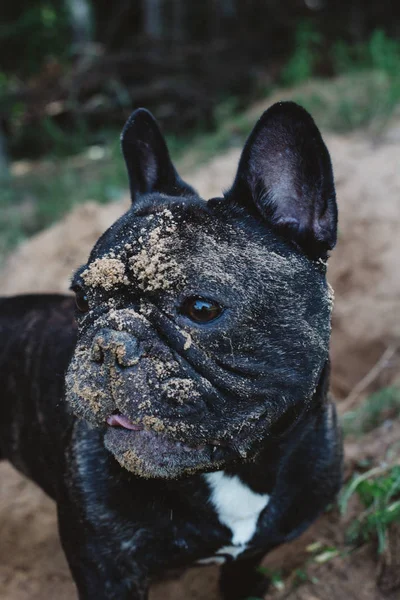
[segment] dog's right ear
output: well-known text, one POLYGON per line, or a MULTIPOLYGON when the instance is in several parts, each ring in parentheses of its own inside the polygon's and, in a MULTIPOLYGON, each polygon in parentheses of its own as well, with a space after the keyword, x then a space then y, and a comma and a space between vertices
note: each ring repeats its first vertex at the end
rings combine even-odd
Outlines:
POLYGON ((144 108, 139 108, 132 113, 124 126, 121 136, 121 146, 128 172, 132 202, 142 195, 153 192, 157 192, 175 196, 191 195, 195 194, 194 190, 187 184, 181 180, 173 165, 163 136, 152 114, 144 108))

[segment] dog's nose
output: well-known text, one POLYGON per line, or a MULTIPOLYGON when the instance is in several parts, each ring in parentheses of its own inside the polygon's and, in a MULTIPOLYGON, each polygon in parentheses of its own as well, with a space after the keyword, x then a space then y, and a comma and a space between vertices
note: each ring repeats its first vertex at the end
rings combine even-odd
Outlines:
POLYGON ((116 363, 122 367, 129 367, 135 365, 139 361, 140 355, 139 341, 132 335, 126 332, 109 329, 104 329, 97 333, 93 340, 91 353, 93 362, 104 363, 112 365, 116 363))

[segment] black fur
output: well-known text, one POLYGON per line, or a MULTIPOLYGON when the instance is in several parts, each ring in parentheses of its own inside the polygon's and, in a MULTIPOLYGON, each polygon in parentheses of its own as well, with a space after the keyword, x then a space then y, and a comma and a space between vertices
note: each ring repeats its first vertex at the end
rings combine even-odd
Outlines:
POLYGON ((294 103, 279 103, 264 114, 246 143, 233 187, 224 197, 205 202, 176 174, 160 131, 149 113, 142 109, 133 113, 122 134, 122 145, 129 175, 133 205, 97 242, 86 264, 76 272, 72 284, 83 312, 75 311, 72 298, 60 296, 27 296, 0 300, 0 314, 2 394, 0 433, 0 454, 35 481, 57 502, 61 540, 82 600, 146 599, 149 581, 167 569, 189 565, 231 544, 231 531, 221 523, 210 501, 210 489, 202 473, 223 470, 227 476, 236 476, 254 492, 271 495, 269 503, 260 516, 256 532, 234 566, 227 562, 221 570, 221 590, 225 600, 237 600, 261 594, 262 579, 254 568, 266 552, 301 533, 333 499, 341 482, 341 443, 334 410, 328 396, 331 295, 325 279, 326 253, 336 240, 336 207, 329 154, 311 117, 294 103), (209 323, 194 322, 184 309, 192 297, 216 302, 222 313, 209 323), (115 427, 115 419, 124 419, 130 428, 115 427))

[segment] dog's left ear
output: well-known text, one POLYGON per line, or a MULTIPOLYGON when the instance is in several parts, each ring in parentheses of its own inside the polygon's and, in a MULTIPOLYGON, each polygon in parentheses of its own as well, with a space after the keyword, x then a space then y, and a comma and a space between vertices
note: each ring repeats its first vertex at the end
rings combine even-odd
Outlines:
POLYGON ((160 130, 152 114, 143 107, 133 112, 124 126, 121 136, 121 145, 128 172, 132 202, 136 200, 140 195, 152 192, 158 192, 175 196, 191 195, 195 194, 194 189, 181 180, 174 167, 170 158, 166 143, 160 130))
POLYGON ((242 153, 236 177, 232 188, 225 196, 229 200, 251 209, 256 209, 269 224, 279 233, 293 241, 312 257, 326 257, 327 251, 333 248, 336 242, 337 228, 337 210, 333 177, 330 156, 317 127, 308 112, 293 102, 282 102, 274 105, 263 114, 250 135, 242 153))

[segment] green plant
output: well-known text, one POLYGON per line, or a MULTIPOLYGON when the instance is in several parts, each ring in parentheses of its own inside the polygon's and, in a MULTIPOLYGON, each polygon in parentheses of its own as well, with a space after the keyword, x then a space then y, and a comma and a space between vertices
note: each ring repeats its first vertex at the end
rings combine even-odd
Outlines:
POLYGON ((282 82, 286 85, 296 85, 310 78, 315 72, 316 67, 318 63, 319 50, 322 42, 322 35, 314 29, 310 22, 304 21, 298 27, 295 36, 295 49, 282 72, 282 82))
POLYGON ((257 569, 260 573, 264 575, 278 591, 282 591, 285 587, 281 570, 270 569, 262 566, 257 569))
MULTIPOLYGON (((76 205, 90 199, 103 203, 115 200, 127 192, 128 182, 124 163, 118 142, 119 132, 109 131, 103 133, 104 145, 90 147, 78 154, 69 158, 56 158, 44 159, 37 163, 30 163, 31 167, 26 174, 8 177, 1 182, 0 203, 0 264, 9 251, 23 240, 55 222, 76 205)), ((174 161, 178 162, 181 169, 190 169, 214 155, 243 140, 249 132, 251 125, 249 118, 246 114, 236 115, 233 107, 226 104, 220 108, 224 115, 218 128, 215 132, 207 134, 200 132, 189 137, 177 137, 167 136, 168 146, 174 161)), ((60 131, 51 127, 51 134, 60 155, 69 148, 75 150, 84 147, 82 139, 71 139, 69 145, 69 138, 60 131)))
POLYGON ((309 573, 309 567, 314 563, 322 564, 331 560, 342 554, 335 546, 325 546, 322 542, 317 541, 307 547, 307 550, 311 555, 302 566, 295 569, 291 572, 284 572, 281 570, 271 569, 264 567, 259 567, 258 571, 267 577, 276 590, 282 591, 286 588, 292 590, 307 582, 314 584, 318 583, 318 578, 309 573))
MULTIPOLYGON (((0 189, 0 260, 21 241, 48 226, 60 218, 74 206, 87 200, 95 200, 101 203, 116 200, 126 193, 128 185, 125 167, 118 143, 113 142, 105 147, 100 146, 91 148, 77 156, 62 160, 51 160, 28 164, 26 173, 12 176, 2 179, 0 189)), ((112 139, 117 139, 118 135, 114 134, 112 139)))
POLYGON ((353 434, 358 435, 369 432, 375 428, 387 418, 394 418, 400 415, 400 387, 392 386, 381 389, 369 396, 357 409, 345 413, 342 417, 341 422, 345 435, 353 434))
MULTIPOLYGON (((363 127, 374 126, 377 132, 381 132, 385 124, 400 103, 400 42, 387 36, 382 30, 377 29, 366 42, 354 45, 339 41, 332 47, 332 68, 336 77, 332 79, 315 80, 302 90, 294 99, 305 106, 316 118, 321 127, 341 132, 346 132, 363 127)), ((295 82, 308 78, 310 74, 316 74, 318 45, 311 51, 312 46, 303 41, 288 64, 289 73, 296 73, 297 65, 304 65, 297 70, 305 76, 289 80, 295 82), (298 58, 294 59, 298 51, 298 58)))
POLYGON ((389 524, 400 519, 400 465, 374 467, 363 474, 355 474, 347 485, 342 493, 339 503, 342 514, 346 512, 350 498, 356 495, 364 506, 364 510, 354 519, 347 532, 349 543, 355 543, 377 538, 378 542, 378 552, 382 553, 386 546, 387 531, 389 524))
POLYGON ((66 3, 59 0, 39 0, 33 3, 26 0, 18 0, 17 2, 8 4, 7 9, 2 11, 0 22, 0 48, 3 60, 3 66, 10 72, 17 71, 19 76, 37 74, 50 56, 65 59, 68 54, 68 44, 71 38, 70 29, 70 17, 66 3))
POLYGON ((396 78, 400 75, 398 71, 400 62, 400 42, 386 35, 384 31, 380 29, 376 29, 365 43, 350 45, 341 40, 335 43, 332 50, 334 72, 338 74, 363 70, 367 70, 376 69, 396 78))
POLYGON ((400 102, 400 86, 385 73, 378 71, 362 71, 345 74, 331 80, 314 80, 304 89, 294 95, 293 99, 311 112, 321 128, 347 133, 356 129, 369 127, 379 135, 384 131, 384 126, 400 102))
POLYGON ((318 582, 318 578, 314 577, 315 576, 310 576, 305 565, 304 568, 299 568, 295 569, 294 573, 293 586, 294 588, 298 587, 304 583, 309 582, 313 584, 319 583, 318 582))

